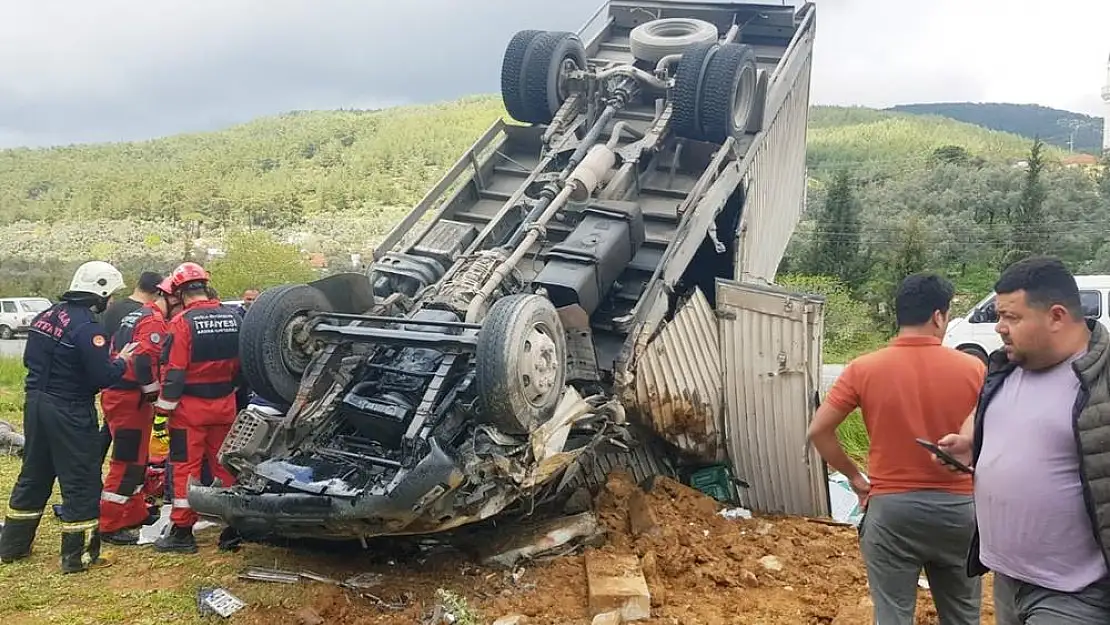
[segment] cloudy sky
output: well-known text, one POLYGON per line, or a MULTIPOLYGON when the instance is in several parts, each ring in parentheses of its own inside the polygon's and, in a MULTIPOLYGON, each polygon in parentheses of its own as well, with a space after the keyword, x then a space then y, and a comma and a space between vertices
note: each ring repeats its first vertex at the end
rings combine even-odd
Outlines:
MULTIPOLYGON (((187 131, 206 130, 292 109, 363 108, 448 99, 472 93, 496 91, 502 50, 510 35, 520 28, 577 29, 601 0, 166 0, 144 4, 130 0, 11 0, 0 9, 0 147, 141 139, 187 131)), ((1099 115, 1110 47, 1110 0, 1072 0, 1064 4, 1021 0, 818 0, 818 29, 812 97, 815 103, 885 106, 911 102, 982 101, 1034 103, 1099 115)))

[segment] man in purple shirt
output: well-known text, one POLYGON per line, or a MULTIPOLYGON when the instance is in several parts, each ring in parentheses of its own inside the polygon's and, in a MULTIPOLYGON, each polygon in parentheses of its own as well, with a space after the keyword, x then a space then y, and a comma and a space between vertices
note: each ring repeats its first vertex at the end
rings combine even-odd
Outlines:
POLYGON ((1110 576, 1108 572, 1110 537, 1110 403, 1110 334, 1099 322, 1084 320, 1075 278, 1058 260, 1039 257, 1015 263, 1003 273, 995 286, 999 319, 996 327, 1005 345, 991 356, 978 408, 959 433, 942 437, 940 447, 976 468, 974 496, 977 525, 968 560, 968 575, 981 575, 993 570, 996 620, 997 625, 1110 625, 1110 576))

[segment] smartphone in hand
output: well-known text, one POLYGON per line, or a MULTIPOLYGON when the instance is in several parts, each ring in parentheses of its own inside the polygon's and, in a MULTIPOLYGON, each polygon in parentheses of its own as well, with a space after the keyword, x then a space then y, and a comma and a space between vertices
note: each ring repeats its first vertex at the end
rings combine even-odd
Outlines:
POLYGON ((957 460, 934 443, 917 437, 916 442, 923 447, 938 457, 942 463, 954 468, 963 473, 970 475, 974 475, 974 469, 957 460))

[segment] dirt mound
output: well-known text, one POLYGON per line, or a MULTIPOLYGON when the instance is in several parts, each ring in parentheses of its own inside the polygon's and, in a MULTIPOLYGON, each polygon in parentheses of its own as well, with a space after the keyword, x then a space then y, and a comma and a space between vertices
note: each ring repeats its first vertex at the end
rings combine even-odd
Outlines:
MULTIPOLYGON (((613 473, 596 501, 597 516, 607 535, 603 547, 510 571, 480 567, 457 553, 445 553, 414 564, 363 566, 346 574, 371 570, 383 573, 383 583, 368 596, 331 587, 316 587, 308 605, 292 605, 287 600, 275 609, 254 608, 244 621, 261 625, 307 624, 318 618, 327 623, 374 624, 418 624, 437 602, 437 589, 444 589, 464 598, 477 617, 473 622, 490 623, 501 616, 522 614, 528 625, 557 625, 590 623, 584 558, 636 554, 651 592, 652 619, 637 622, 653 625, 721 625, 741 622, 752 625, 865 625, 871 622, 865 575, 854 529, 795 518, 760 517, 734 520, 720 516, 718 503, 697 491, 665 478, 657 479, 645 494, 626 473, 613 473)), ((929 594, 919 592, 918 624, 937 623, 929 594)), ((322 565, 337 575, 336 566, 322 565)))

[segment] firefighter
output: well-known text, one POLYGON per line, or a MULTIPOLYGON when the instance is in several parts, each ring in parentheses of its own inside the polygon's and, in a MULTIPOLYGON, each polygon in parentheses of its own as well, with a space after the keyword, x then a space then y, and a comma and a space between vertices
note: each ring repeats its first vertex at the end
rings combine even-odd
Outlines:
POLYGON ((187 496, 190 481, 201 479, 202 461, 207 460, 214 477, 226 485, 234 482, 233 476, 217 461, 217 454, 235 419, 237 389, 241 386, 238 350, 239 316, 211 296, 208 273, 197 263, 186 262, 171 273, 172 292, 183 301, 184 309, 170 321, 170 343, 165 351, 161 393, 155 404, 155 413, 168 415, 169 447, 173 494, 170 532, 155 542, 156 550, 164 552, 195 553, 197 548, 192 529, 198 516, 190 508, 187 496))
POLYGON ((8 563, 28 557, 45 506, 53 490, 55 478, 60 482, 62 494, 61 570, 67 574, 109 564, 100 554, 98 526, 101 473, 95 394, 120 381, 136 346, 126 345, 111 359, 107 336, 93 315, 104 310, 109 295, 124 285, 120 272, 107 262, 95 261, 80 265, 61 301, 34 317, 24 351, 24 363, 28 371, 25 382, 24 428, 26 440, 21 472, 11 493, 8 511, 0 538, 0 562, 8 563))
POLYGON ((144 493, 153 420, 153 401, 157 398, 160 387, 158 366, 163 345, 168 335, 168 319, 173 311, 168 300, 172 282, 167 278, 155 287, 158 296, 123 317, 111 342, 113 354, 125 344, 137 343, 136 353, 122 380, 101 393, 101 406, 114 441, 109 469, 101 497, 100 534, 103 541, 114 545, 136 545, 139 538, 137 528, 157 520, 156 514, 148 509, 144 493))

